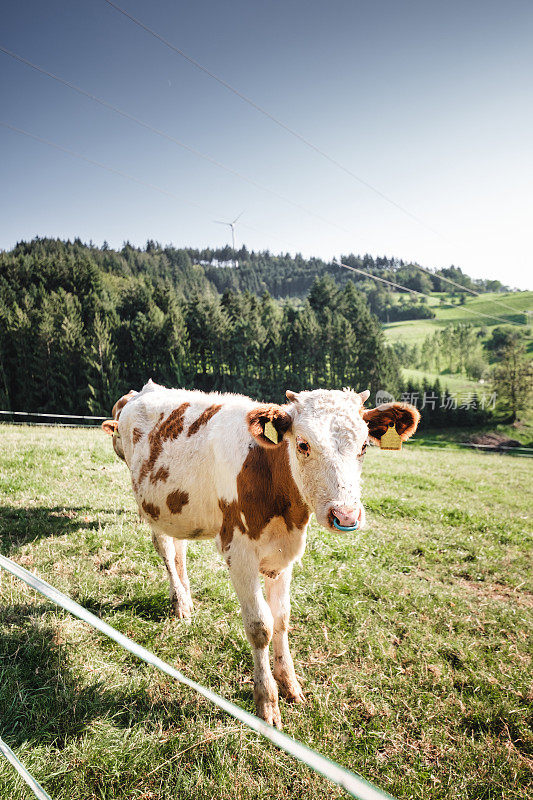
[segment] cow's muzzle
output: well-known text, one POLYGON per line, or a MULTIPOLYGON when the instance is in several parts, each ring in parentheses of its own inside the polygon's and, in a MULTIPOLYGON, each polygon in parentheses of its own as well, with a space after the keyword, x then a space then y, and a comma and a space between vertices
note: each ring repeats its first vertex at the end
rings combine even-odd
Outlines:
POLYGON ((333 506, 329 509, 327 517, 329 525, 331 528, 345 532, 352 532, 363 527, 365 520, 365 513, 363 505, 360 502, 356 507, 339 506, 333 506))

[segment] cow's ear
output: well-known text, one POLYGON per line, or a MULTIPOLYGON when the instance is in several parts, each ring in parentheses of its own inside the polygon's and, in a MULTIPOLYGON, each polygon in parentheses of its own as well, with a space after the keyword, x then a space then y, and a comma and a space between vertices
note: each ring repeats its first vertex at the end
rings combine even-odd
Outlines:
POLYGON ((362 415, 369 428, 369 438, 378 443, 382 436, 391 425, 395 426, 397 432, 403 441, 408 439, 416 432, 420 418, 420 412, 413 406, 406 403, 387 403, 372 409, 362 409, 362 415))
POLYGON ((114 434, 118 427, 118 421, 113 419, 113 420, 109 419, 104 421, 101 426, 104 432, 109 435, 114 435, 114 434))
POLYGON ((274 404, 263 404, 257 406, 247 414, 247 421, 249 432, 260 445, 267 447, 275 447, 281 443, 285 434, 292 425, 292 418, 288 412, 281 406, 274 404))

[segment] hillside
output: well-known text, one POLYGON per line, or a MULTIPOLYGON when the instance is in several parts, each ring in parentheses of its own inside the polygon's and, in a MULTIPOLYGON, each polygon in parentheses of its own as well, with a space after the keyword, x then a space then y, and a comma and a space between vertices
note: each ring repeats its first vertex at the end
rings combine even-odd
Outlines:
MULTIPOLYGON (((344 256, 343 261, 366 271, 366 277, 316 259, 264 252, 175 249, 148 242, 144 249, 125 244, 121 250, 49 239, 37 239, 0 254, 0 403, 4 409, 66 413, 107 413, 121 393, 142 386, 149 376, 160 383, 208 390, 235 391, 282 402, 286 388, 369 388, 373 395, 383 389, 397 397, 405 391, 422 396, 425 391, 473 392, 487 384, 501 344, 493 340, 503 323, 468 312, 495 313, 507 322, 518 321, 531 305, 532 292, 505 292, 497 281, 473 281, 455 266, 428 274, 398 259, 344 256), (370 276, 389 278, 428 297, 390 291, 370 276), (475 298, 458 289, 447 293, 445 278, 484 294, 475 298), (494 304, 497 298, 516 308, 516 314, 494 304)), ((458 405, 445 415, 438 409, 424 409, 423 426, 478 426, 489 419, 487 410, 458 405)))
POLYGON ((452 303, 449 295, 435 293, 429 303, 436 316, 432 319, 413 320, 383 324, 388 341, 402 340, 412 344, 420 344, 427 335, 433 333, 436 328, 441 328, 448 324, 460 323, 469 323, 480 329, 489 329, 503 324, 524 323, 533 312, 533 291, 506 293, 486 293, 479 297, 468 294, 463 305, 452 303), (516 314, 501 306, 499 302, 516 309, 516 314), (495 315, 498 319, 479 316, 477 314, 495 315))

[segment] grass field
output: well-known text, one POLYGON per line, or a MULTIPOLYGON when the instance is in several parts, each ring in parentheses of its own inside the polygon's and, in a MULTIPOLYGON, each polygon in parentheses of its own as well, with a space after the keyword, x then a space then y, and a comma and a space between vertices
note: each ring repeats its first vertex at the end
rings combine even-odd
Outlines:
POLYGON ((533 292, 521 292, 505 294, 488 293, 478 297, 472 296, 467 298, 464 305, 452 305, 448 303, 442 306, 429 302, 436 314, 435 319, 425 319, 394 322, 384 326, 386 336, 389 341, 403 340, 411 344, 421 344, 423 340, 428 334, 432 334, 436 329, 450 323, 461 322, 470 322, 476 326, 490 328, 515 322, 524 323, 526 310, 533 311, 533 292), (516 308, 516 313, 497 304, 495 300, 500 301, 506 305, 516 308), (479 313, 500 316, 501 320, 479 316, 479 313))
MULTIPOLYGON (((366 459, 364 495, 369 517, 368 529, 355 536, 327 533, 313 524, 302 566, 294 571, 291 645, 309 702, 296 707, 281 703, 286 732, 358 772, 399 798, 507 800, 533 797, 532 672, 533 593, 527 487, 531 485, 533 461, 502 456, 415 449, 396 454, 372 449, 366 459)), ((141 662, 0 571, 0 733, 55 800, 211 798, 306 798, 340 797, 344 794, 192 693, 141 662)), ((125 469, 100 431, 0 426, 0 549, 198 681, 252 711, 252 660, 239 615, 239 606, 221 561, 210 542, 190 546, 190 573, 195 609, 191 626, 168 619, 166 573, 136 512, 125 469)), ((30 796, 6 762, 0 761, 0 799, 22 800, 30 796)))
POLYGON ((438 378, 440 382, 442 390, 447 389, 453 394, 461 395, 470 392, 476 392, 480 397, 483 393, 490 397, 490 390, 489 385, 474 381, 463 375, 446 373, 439 374, 435 372, 420 370, 422 369, 407 368, 403 367, 402 371, 404 379, 409 381, 413 381, 420 385, 424 379, 434 383, 438 378))

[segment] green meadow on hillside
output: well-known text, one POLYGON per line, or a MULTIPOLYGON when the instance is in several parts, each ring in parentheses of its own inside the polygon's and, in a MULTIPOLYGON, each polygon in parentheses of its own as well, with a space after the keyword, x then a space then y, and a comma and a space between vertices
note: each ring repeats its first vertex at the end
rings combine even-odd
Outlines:
MULTIPOLYGON (((470 322, 476 326, 490 329, 497 326, 515 323, 523 324, 526 320, 525 310, 533 311, 533 291, 514 293, 487 293, 477 297, 468 295, 464 304, 456 305, 448 302, 441 306, 437 299, 437 295, 432 296, 433 302, 428 303, 437 316, 433 319, 411 320, 384 324, 384 329, 388 340, 392 342, 401 338, 411 344, 421 344, 426 335, 433 333, 435 329, 450 323, 465 322, 470 322), (517 314, 499 305, 493 301, 499 301, 516 309, 517 314), (500 319, 478 316, 478 314, 494 315, 500 319)), ((530 314, 529 321, 533 321, 530 314)))
MULTIPOLYGON (((526 320, 531 321, 531 316, 520 312, 531 311, 533 307, 533 292, 521 292, 504 294, 488 293, 479 297, 467 296, 464 304, 454 305, 448 295, 434 293, 428 303, 436 314, 436 318, 396 322, 384 325, 386 339, 391 344, 400 343, 421 348, 425 339, 446 326, 458 323, 469 323, 479 330, 482 341, 486 340, 497 326, 509 327, 514 321, 516 330, 526 330, 526 350, 533 355, 533 338, 530 325, 523 324, 526 320), (495 299, 517 310, 517 314, 495 303, 495 299), (501 319, 482 316, 478 314, 493 315, 501 319)), ((412 382, 420 386, 424 380, 433 383, 438 379, 443 390, 447 390, 457 397, 458 401, 474 392, 480 397, 484 395, 488 398, 491 394, 490 374, 484 375, 482 380, 474 380, 463 374, 443 370, 439 372, 412 366, 412 361, 410 366, 402 365, 402 376, 405 381, 412 382)), ((531 438, 527 431, 525 436, 514 430, 507 430, 506 434, 526 442, 531 438)), ((521 416, 524 423, 531 428, 531 413, 527 411, 521 416)), ((489 357, 494 360, 494 352, 489 357)), ((495 423, 487 428, 495 428, 495 423)))
MULTIPOLYGON (((354 536, 328 533, 312 523, 305 555, 293 578, 291 647, 308 701, 302 706, 282 705, 285 732, 369 779, 402 800, 524 800, 532 797, 533 736, 531 732, 533 601, 530 511, 526 488, 533 478, 533 461, 490 454, 428 450, 412 445, 395 454, 370 448, 365 462, 363 495, 369 518, 367 529, 354 536)), ((55 800, 168 800, 172 797, 230 800, 315 800, 346 795, 192 693, 130 655, 0 570, 0 733, 55 800)), ((139 521, 126 470, 100 430, 35 428, 0 425, 0 551, 36 573, 187 674, 252 712, 252 657, 240 619, 238 601, 212 543, 190 545, 189 570, 195 607, 191 626, 169 619, 166 572, 152 545, 148 527, 139 521)), ((28 793, 5 760, 0 760, 0 799, 27 800, 28 793)))

